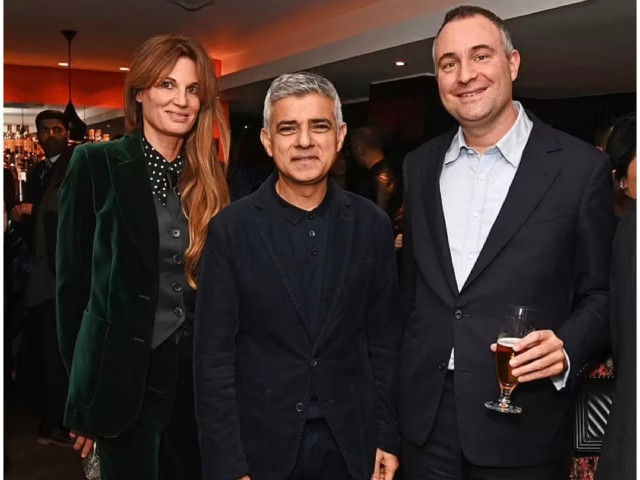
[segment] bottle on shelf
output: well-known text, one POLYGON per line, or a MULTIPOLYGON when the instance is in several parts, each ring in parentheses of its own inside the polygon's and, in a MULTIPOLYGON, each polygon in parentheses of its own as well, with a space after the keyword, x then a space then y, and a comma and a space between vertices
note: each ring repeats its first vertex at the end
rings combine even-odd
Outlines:
POLYGON ((23 155, 24 153, 24 138, 21 126, 17 124, 16 128, 15 139, 15 148, 16 154, 23 155))
POLYGON ((12 156, 15 151, 15 138, 12 130, 12 126, 11 125, 7 125, 7 130, 5 131, 4 140, 4 149, 9 151, 12 156))
POLYGON ((25 129, 23 137, 23 147, 25 155, 30 157, 32 155, 33 151, 33 139, 31 135, 29 130, 30 130, 29 126, 26 126, 25 129))

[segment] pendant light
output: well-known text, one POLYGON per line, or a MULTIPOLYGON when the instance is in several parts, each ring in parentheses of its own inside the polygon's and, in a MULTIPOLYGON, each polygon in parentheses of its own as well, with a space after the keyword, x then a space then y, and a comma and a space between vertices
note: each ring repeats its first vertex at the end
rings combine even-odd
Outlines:
POLYGON ((21 116, 22 122, 20 132, 23 138, 26 138, 27 133, 25 124, 24 119, 24 108, 21 108, 21 116))
POLYGON ((87 125, 80 119, 72 102, 71 95, 71 42, 77 33, 75 30, 62 30, 61 32, 67 41, 68 45, 68 79, 69 99, 64 111, 69 127, 69 140, 76 142, 82 142, 87 134, 87 125))

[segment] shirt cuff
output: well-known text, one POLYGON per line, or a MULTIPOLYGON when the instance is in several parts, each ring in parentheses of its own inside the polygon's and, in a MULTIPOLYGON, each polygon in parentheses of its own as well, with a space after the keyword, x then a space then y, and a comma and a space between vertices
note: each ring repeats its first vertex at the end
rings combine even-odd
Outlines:
POLYGON ((563 352, 567 363, 567 368, 564 373, 550 378, 555 387, 559 391, 566 387, 570 371, 571 363, 570 365, 570 360, 565 350, 563 348, 563 352))

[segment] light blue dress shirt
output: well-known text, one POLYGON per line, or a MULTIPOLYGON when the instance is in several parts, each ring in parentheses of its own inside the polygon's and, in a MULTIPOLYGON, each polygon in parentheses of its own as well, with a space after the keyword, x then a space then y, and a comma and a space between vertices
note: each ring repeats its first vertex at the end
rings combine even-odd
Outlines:
MULTIPOLYGON (((467 146, 461 126, 445 155, 440 181, 441 197, 451 257, 458 290, 462 289, 482 249, 492 227, 501 209, 518 168, 533 125, 519 102, 514 101, 513 104, 518 113, 516 121, 511 128, 497 143, 482 154, 467 146)), ((565 386, 569 368, 564 375, 553 379, 554 384, 559 389, 565 386)), ((454 350, 452 348, 448 369, 454 370, 454 350)))

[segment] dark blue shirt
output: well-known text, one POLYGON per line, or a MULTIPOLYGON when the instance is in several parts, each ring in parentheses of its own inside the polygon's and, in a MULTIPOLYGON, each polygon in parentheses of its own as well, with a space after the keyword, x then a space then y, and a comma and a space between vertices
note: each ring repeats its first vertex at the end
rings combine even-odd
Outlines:
POLYGON ((274 187, 273 193, 276 197, 281 208, 281 223, 279 227, 283 229, 290 243, 288 263, 295 266, 296 276, 303 296, 301 300, 305 309, 308 325, 313 335, 317 334, 322 321, 320 317, 324 277, 326 269, 326 263, 328 246, 331 187, 330 186, 321 204, 312 211, 306 211, 287 202, 277 194, 274 187))
MULTIPOLYGON (((322 313, 323 283, 327 265, 328 242, 330 225, 330 205, 332 196, 332 186, 330 182, 326 194, 318 207, 311 211, 301 209, 289 203, 277 194, 275 186, 271 191, 281 209, 276 217, 278 228, 285 232, 284 236, 289 243, 288 254, 284 260, 290 265, 295 265, 296 280, 300 286, 301 300, 305 311, 309 329, 314 339, 317 335, 323 322, 322 313)), ((317 392, 312 391, 309 405, 307 409, 306 418, 319 418, 324 417, 318 405, 317 392)))

